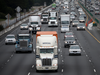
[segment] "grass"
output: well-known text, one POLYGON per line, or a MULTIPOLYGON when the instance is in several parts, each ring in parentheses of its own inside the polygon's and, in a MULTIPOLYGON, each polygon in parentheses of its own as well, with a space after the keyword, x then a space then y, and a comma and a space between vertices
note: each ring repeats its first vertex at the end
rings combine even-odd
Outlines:
POLYGON ((7 20, 5 19, 0 19, 0 22, 3 21, 7 20))

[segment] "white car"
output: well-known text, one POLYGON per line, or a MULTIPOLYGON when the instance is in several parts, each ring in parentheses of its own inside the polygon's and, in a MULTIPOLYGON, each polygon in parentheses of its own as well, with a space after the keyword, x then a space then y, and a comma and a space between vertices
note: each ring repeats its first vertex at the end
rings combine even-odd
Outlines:
POLYGON ((73 54, 77 54, 81 55, 81 47, 80 49, 79 45, 71 45, 69 49, 69 55, 73 54))
POLYGON ((75 18, 75 16, 74 15, 70 15, 70 19, 74 20, 75 18))
POLYGON ((65 32, 69 31, 69 26, 62 26, 61 28, 61 32, 65 32))
POLYGON ((28 24, 22 24, 20 27, 21 31, 23 29, 28 30, 28 24))
POLYGON ((7 35, 5 39, 5 43, 6 45, 9 44, 15 44, 16 42, 15 35, 11 34, 7 35))
POLYGON ((81 9, 83 8, 79 8, 78 10, 79 12, 84 10, 81 9))

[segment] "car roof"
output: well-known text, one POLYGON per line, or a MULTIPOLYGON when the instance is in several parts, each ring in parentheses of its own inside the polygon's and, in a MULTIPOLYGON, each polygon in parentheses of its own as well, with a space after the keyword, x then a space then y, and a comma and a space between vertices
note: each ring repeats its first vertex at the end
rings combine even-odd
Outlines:
POLYGON ((9 34, 6 36, 16 36, 13 34, 9 34))

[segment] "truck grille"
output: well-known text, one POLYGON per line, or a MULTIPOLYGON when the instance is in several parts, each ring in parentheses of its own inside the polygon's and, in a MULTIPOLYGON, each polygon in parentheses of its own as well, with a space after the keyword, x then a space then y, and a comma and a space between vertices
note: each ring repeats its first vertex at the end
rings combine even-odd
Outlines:
POLYGON ((44 17, 44 21, 47 21, 46 17, 45 19, 44 17))
POLYGON ((51 59, 43 59, 42 62, 42 66, 51 66, 51 59))
POLYGON ((27 41, 20 41, 20 47, 27 47, 27 41))
POLYGON ((55 22, 51 22, 51 24, 55 24, 55 22))
POLYGON ((36 30, 36 27, 33 27, 33 30, 36 30))

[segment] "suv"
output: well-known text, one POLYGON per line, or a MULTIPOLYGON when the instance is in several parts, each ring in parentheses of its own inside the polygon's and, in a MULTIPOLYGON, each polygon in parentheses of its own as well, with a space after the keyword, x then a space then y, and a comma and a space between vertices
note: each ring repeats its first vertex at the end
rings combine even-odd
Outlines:
POLYGON ((64 47, 66 47, 71 45, 75 45, 76 43, 76 41, 74 37, 67 37, 63 40, 65 40, 64 43, 64 47))

